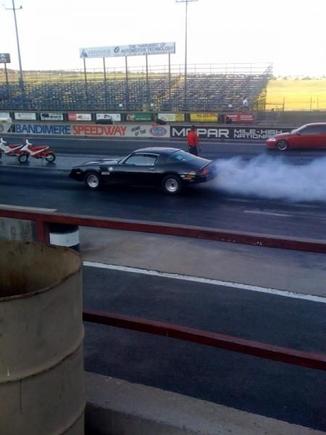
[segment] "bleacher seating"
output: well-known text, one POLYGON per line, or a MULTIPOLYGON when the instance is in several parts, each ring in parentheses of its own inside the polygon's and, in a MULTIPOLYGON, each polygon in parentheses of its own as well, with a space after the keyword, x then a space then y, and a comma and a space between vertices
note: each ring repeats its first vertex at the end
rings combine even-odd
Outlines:
POLYGON ((123 78, 108 78, 106 82, 98 78, 88 78, 87 85, 81 76, 67 79, 63 73, 57 75, 57 80, 43 80, 25 81, 25 93, 24 97, 17 82, 10 82, 9 87, 0 82, 0 109, 15 110, 82 110, 141 111, 145 109, 159 111, 202 111, 209 112, 241 109, 243 98, 247 98, 251 108, 255 108, 259 97, 266 86, 272 70, 268 69, 259 74, 245 74, 241 73, 225 74, 220 73, 202 74, 194 73, 188 74, 187 83, 187 97, 185 102, 184 93, 184 77, 179 74, 175 74, 169 79, 161 74, 152 74, 147 83, 144 75, 131 75, 127 81, 123 78))

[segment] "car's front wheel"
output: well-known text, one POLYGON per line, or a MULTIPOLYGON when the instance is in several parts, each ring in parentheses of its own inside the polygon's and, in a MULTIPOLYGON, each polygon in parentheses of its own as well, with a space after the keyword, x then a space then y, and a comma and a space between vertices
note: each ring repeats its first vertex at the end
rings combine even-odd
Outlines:
POLYGON ((100 175, 96 172, 87 172, 84 179, 85 183, 88 188, 92 190, 96 190, 100 188, 101 184, 101 180, 100 175))
POLYGON ((283 151, 289 150, 288 149, 288 143, 284 140, 282 140, 278 142, 277 145, 278 150, 283 151))
POLYGON ((180 177, 172 174, 173 175, 168 175, 163 178, 162 183, 162 187, 164 192, 169 194, 172 195, 176 194, 180 192, 182 188, 182 183, 180 177))

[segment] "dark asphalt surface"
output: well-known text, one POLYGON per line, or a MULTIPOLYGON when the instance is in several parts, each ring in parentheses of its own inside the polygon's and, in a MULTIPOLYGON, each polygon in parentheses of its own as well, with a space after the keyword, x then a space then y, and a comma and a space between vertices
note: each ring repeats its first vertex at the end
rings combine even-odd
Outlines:
MULTIPOLYGON (((179 138, 151 139, 139 138, 67 138, 59 137, 55 138, 51 137, 34 137, 29 139, 34 145, 45 144, 50 145, 55 150, 57 154, 76 156, 80 155, 109 156, 123 156, 139 148, 154 146, 166 146, 186 149, 185 143, 185 139, 179 138)), ((200 139, 200 145, 203 156, 211 159, 222 158, 228 158, 236 156, 241 156, 248 159, 258 155, 264 154, 274 156, 278 156, 282 155, 283 159, 291 163, 304 164, 313 159, 326 156, 326 151, 316 150, 293 151, 285 153, 274 152, 267 151, 264 142, 256 141, 250 141, 246 142, 208 139, 200 139)), ((18 135, 5 137, 8 143, 21 143, 23 137, 18 135)))
MULTIPOLYGON (((326 430, 326 372, 311 370, 184 342, 167 338, 86 323, 85 358, 86 369, 95 372, 188 395, 254 413, 321 430, 326 430)), ((326 352, 326 308, 324 304, 229 288, 159 277, 155 277, 86 267, 84 271, 84 308, 114 312, 198 328, 311 352, 326 352)))
POLYGON ((45 169, 31 169, 0 166, 0 203, 27 206, 57 209, 62 212, 141 220, 145 220, 220 228, 237 231, 245 231, 297 237, 325 238, 326 204, 309 204, 291 203, 284 201, 259 199, 251 197, 237 197, 224 194, 211 184, 195 186, 176 197, 165 196, 157 188, 125 187, 121 186, 109 187, 101 191, 92 192, 87 190, 84 185, 68 178, 68 172, 49 171, 45 169))

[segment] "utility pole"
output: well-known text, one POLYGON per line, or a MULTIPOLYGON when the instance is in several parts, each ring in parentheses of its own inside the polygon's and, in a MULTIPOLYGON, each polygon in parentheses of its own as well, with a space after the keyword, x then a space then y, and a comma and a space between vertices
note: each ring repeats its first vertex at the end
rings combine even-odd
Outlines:
POLYGON ((184 72, 184 111, 186 112, 188 108, 187 99, 187 59, 188 39, 188 3, 193 2, 198 0, 176 0, 177 3, 185 3, 185 51, 184 72))
POLYGON ((21 10, 23 6, 21 6, 17 8, 15 6, 15 0, 12 0, 12 8, 6 8, 7 10, 11 10, 13 11, 15 27, 16 37, 17 47, 19 66, 19 83, 24 102, 25 102, 25 92, 24 87, 23 72, 22 67, 21 56, 19 38, 18 27, 17 23, 16 10, 21 10))

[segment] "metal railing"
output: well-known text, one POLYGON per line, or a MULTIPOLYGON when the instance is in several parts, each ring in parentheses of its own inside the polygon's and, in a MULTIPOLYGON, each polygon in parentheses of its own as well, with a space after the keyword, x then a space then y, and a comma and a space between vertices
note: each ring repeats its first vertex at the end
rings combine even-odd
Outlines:
MULTIPOLYGON (((62 214, 53 212, 43 212, 23 210, 18 207, 6 208, 0 208, 0 218, 8 218, 31 221, 35 223, 37 240, 44 243, 49 243, 49 224, 54 223, 120 230, 169 235, 181 237, 198 238, 208 240, 247 244, 259 247, 268 247, 306 251, 311 252, 326 253, 326 243, 308 239, 279 238, 268 235, 261 235, 253 233, 242 233, 191 226, 184 226, 161 223, 130 220, 112 219, 99 217, 62 214)), ((326 371, 326 354, 306 352, 240 338, 209 331, 205 331, 173 324, 122 315, 117 313, 109 313, 98 311, 86 310, 82 313, 84 321, 148 333, 191 342, 266 359, 326 371)))

